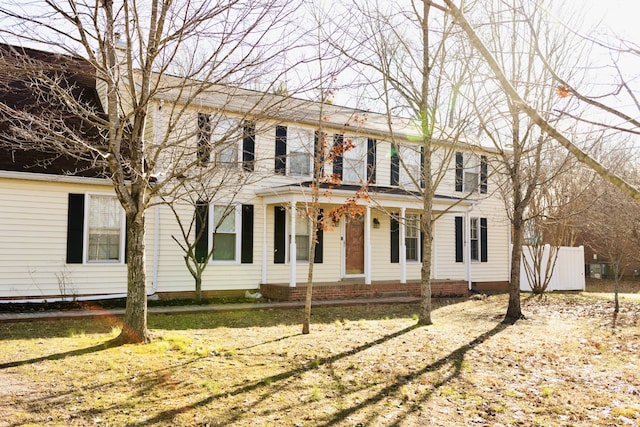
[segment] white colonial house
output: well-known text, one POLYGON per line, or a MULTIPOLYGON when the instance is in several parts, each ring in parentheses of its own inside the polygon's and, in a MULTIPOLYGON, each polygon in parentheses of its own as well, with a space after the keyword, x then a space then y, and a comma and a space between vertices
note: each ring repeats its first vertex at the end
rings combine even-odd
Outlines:
MULTIPOLYGON (((306 212, 314 167, 314 148, 320 139, 331 145, 348 143, 349 149, 332 161, 323 162, 323 174, 339 179, 339 185, 324 185, 319 193, 322 212, 329 212, 366 188, 367 197, 357 198, 361 215, 339 217, 333 226, 319 231, 314 266, 314 288, 316 299, 391 294, 419 294, 422 236, 419 226, 423 202, 418 194, 422 151, 416 142, 416 128, 409 119, 393 118, 393 134, 384 115, 294 99, 278 101, 278 108, 242 110, 248 99, 262 96, 251 91, 205 92, 186 102, 168 89, 154 100, 149 116, 147 133, 151 144, 171 140, 168 130, 175 105, 184 107, 180 122, 200 167, 222 170, 218 190, 210 203, 178 204, 177 212, 188 221, 199 208, 208 221, 197 221, 191 233, 205 229, 197 250, 214 252, 203 275, 202 288, 205 295, 229 295, 258 290, 270 298, 302 299, 307 279, 311 231, 306 212), (226 135, 224 147, 209 149, 211 141, 220 140, 220 135, 226 135), (324 136, 317 138, 320 125, 324 136)), ((24 168, 30 157, 5 151, 0 163, 0 299, 105 298, 126 295, 125 220, 109 179, 75 176, 42 168, 24 168)), ((462 295, 472 288, 483 289, 508 283, 510 226, 491 171, 492 151, 439 137, 434 164, 446 170, 433 199, 435 229, 432 250, 433 295, 462 295)), ((180 229, 173 213, 158 196, 147 212, 147 255, 148 295, 187 296, 194 292, 194 281, 184 264, 184 252, 179 248, 180 229)), ((169 154, 164 159, 167 171, 172 158, 169 154)), ((156 179, 164 179, 161 168, 156 179)))

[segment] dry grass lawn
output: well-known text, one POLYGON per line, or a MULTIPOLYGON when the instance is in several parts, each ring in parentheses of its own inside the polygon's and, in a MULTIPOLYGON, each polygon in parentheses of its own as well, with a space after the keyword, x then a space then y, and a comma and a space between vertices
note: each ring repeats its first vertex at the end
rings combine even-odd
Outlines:
POLYGON ((171 425, 190 426, 640 426, 640 300, 622 298, 622 312, 612 325, 612 302, 596 294, 551 295, 542 300, 522 300, 527 319, 509 327, 500 323, 506 307, 505 296, 494 296, 485 301, 467 301, 435 309, 432 327, 415 327, 416 305, 386 305, 315 309, 311 335, 300 335, 301 310, 286 310, 162 316, 149 317, 155 338, 151 344, 106 348, 103 344, 117 335, 117 319, 107 319, 0 324, 0 426, 38 425, 81 426, 171 425))

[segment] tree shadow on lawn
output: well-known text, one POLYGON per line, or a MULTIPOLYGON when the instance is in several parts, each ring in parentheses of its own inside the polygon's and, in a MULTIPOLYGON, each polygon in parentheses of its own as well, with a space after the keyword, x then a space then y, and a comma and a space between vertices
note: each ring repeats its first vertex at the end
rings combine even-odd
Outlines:
POLYGON ((68 357, 85 355, 86 354, 98 352, 112 347, 111 342, 114 340, 110 340, 90 347, 52 354, 35 358, 10 362, 0 364, 0 370, 26 365, 33 364, 45 361, 51 361, 63 359, 68 357))
MULTIPOLYGON (((431 390, 427 392, 416 402, 408 407, 403 417, 399 418, 393 425, 397 425, 411 413, 420 409, 420 405, 429 399, 435 391, 460 375, 462 369, 464 357, 468 351, 504 330, 511 325, 498 323, 493 328, 453 351, 449 354, 407 375, 399 377, 394 383, 387 386, 374 395, 354 406, 345 409, 335 414, 324 424, 317 424, 327 427, 332 426, 366 408, 386 399, 391 395, 398 392, 402 386, 429 372, 433 372, 449 364, 454 366, 453 371, 440 381, 432 385, 431 390)), ((329 365, 335 362, 379 345, 424 326, 413 325, 344 352, 328 357, 319 358, 301 367, 255 381, 251 384, 240 387, 234 390, 217 393, 199 401, 191 404, 164 411, 149 419, 138 422, 134 425, 151 425, 171 421, 178 415, 204 407, 217 400, 224 397, 231 397, 254 391, 264 387, 271 387, 279 382, 283 388, 289 385, 283 381, 291 378, 300 376, 323 365, 329 365)), ((235 408, 226 420, 215 419, 215 425, 225 425, 238 421, 244 417, 246 411, 235 408)), ((261 398, 253 402, 253 406, 274 395, 274 389, 270 388, 268 393, 264 393, 261 398)), ((363 425, 371 425, 371 420, 363 425)))

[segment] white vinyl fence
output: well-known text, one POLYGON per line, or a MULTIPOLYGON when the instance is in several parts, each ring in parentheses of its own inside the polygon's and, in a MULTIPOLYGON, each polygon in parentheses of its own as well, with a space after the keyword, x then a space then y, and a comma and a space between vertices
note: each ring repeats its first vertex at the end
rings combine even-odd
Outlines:
MULTIPOLYGON (((547 291, 580 290, 585 290, 584 249, 583 245, 579 247, 560 247, 557 255, 557 259, 547 291)), ((521 291, 530 292, 532 290, 525 270, 524 261, 525 256, 531 266, 532 252, 532 247, 528 246, 523 246, 523 250, 521 263, 520 284, 521 291)), ((540 271, 544 274, 551 250, 550 245, 545 245, 542 258, 542 265, 540 271)))

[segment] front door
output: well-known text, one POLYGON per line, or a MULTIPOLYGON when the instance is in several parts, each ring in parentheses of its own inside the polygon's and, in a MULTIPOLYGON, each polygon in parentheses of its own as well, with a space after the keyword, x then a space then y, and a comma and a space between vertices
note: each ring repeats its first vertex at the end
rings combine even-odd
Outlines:
POLYGON ((346 218, 345 231, 345 275, 357 275, 364 274, 364 216, 359 216, 355 218, 346 218))

